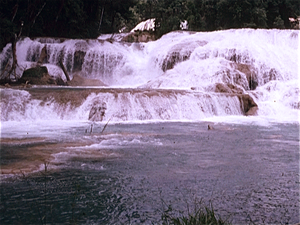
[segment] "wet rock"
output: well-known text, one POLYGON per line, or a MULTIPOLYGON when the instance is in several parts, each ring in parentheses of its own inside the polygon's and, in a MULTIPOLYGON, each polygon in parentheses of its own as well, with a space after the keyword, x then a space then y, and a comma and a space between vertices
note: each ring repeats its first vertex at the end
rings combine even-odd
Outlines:
POLYGON ((233 96, 237 96, 239 99, 242 110, 244 114, 244 115, 249 116, 256 115, 257 113, 258 107, 257 105, 251 96, 247 94, 242 94, 244 93, 242 89, 231 84, 216 83, 214 91, 218 93, 220 93, 229 94, 233 96))
POLYGON ((182 42, 177 44, 173 46, 167 54, 162 63, 161 67, 164 72, 168 70, 173 69, 175 65, 181 62, 189 60, 190 57, 193 51, 198 47, 206 45, 208 43, 205 41, 196 41, 191 43, 189 42, 182 42))
POLYGON ((245 115, 249 116, 251 115, 255 115, 257 114, 258 106, 250 95, 246 94, 242 94, 244 95, 238 95, 241 105, 241 107, 245 115))
POLYGON ((86 52, 81 50, 76 50, 78 51, 75 51, 74 55, 73 70, 74 71, 80 71, 82 70, 82 66, 84 62, 84 57, 85 59, 86 52))
POLYGON ((162 65, 162 69, 164 72, 170 69, 173 69, 176 64, 180 62, 182 62, 188 60, 190 58, 191 52, 186 52, 183 54, 182 54, 179 52, 173 52, 169 54, 168 55, 164 60, 162 65))
POLYGON ((56 77, 56 81, 55 79, 57 85, 61 85, 62 86, 66 85, 65 81, 61 78, 59 76, 57 79, 56 77))
POLYGON ((215 85, 215 89, 214 91, 218 93, 231 93, 242 94, 243 92, 244 91, 240 88, 239 88, 232 84, 228 84, 218 83, 215 85))
POLYGON ((122 41, 127 42, 132 42, 130 43, 137 42, 144 42, 155 41, 155 34, 153 32, 147 31, 135 31, 137 32, 132 32, 130 33, 126 36, 122 38, 122 41))
POLYGON ((255 90, 258 85, 258 82, 254 79, 251 77, 248 79, 249 85, 250 90, 255 90))
POLYGON ((230 64, 232 68, 246 75, 247 80, 248 82, 248 86, 250 90, 255 90, 257 87, 259 83, 258 80, 258 75, 256 74, 260 73, 262 74, 263 82, 262 80, 263 84, 269 83, 268 82, 273 80, 277 80, 281 78, 280 74, 276 69, 272 68, 266 68, 266 66, 262 66, 262 68, 260 68, 260 72, 258 72, 258 69, 254 68, 254 66, 250 64, 237 63, 231 62, 230 64))
POLYGON ((232 93, 231 89, 226 85, 221 83, 217 83, 215 87, 215 92, 220 93, 232 93))
POLYGON ((55 79, 51 77, 48 73, 48 71, 47 67, 43 66, 38 66, 31 68, 24 71, 21 78, 20 77, 19 83, 27 83, 33 85, 57 85, 58 83, 61 85, 65 84, 64 83, 60 78, 55 79))
POLYGON ((39 57, 38 62, 39 64, 46 63, 47 63, 47 46, 45 45, 42 49, 41 53, 39 57))
POLYGON ((252 107, 244 114, 247 116, 253 116, 257 115, 258 107, 256 106, 252 107))
POLYGON ((89 116, 89 120, 94 121, 102 121, 104 116, 105 116, 105 112, 107 108, 106 104, 105 102, 97 101, 95 101, 90 111, 89 116))
POLYGON ((32 68, 28 69, 23 72, 22 77, 23 79, 36 78, 41 78, 47 74, 48 74, 48 70, 47 67, 43 66, 39 66, 32 68))
POLYGON ((258 80, 256 71, 252 66, 248 64, 236 63, 230 63, 231 67, 232 67, 240 72, 245 74, 248 82, 248 86, 250 90, 255 90, 258 85, 258 80))
POLYGON ((75 74, 72 79, 72 80, 67 82, 68 85, 71 86, 108 86, 99 80, 95 79, 91 79, 85 78, 77 74, 75 74))

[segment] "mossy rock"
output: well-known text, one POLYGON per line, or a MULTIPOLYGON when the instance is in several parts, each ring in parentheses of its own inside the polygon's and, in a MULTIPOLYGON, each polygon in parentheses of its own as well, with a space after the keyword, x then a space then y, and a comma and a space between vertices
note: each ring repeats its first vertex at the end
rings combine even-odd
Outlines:
POLYGON ((48 70, 47 67, 43 66, 38 66, 26 70, 24 71, 22 76, 20 80, 18 81, 21 83, 26 83, 37 85, 57 85, 55 84, 63 85, 64 82, 60 79, 54 79, 48 74, 48 70))
POLYGON ((37 67, 31 68, 24 71, 22 75, 23 80, 24 79, 29 78, 41 78, 46 74, 48 74, 48 70, 47 67, 43 66, 39 66, 37 67))

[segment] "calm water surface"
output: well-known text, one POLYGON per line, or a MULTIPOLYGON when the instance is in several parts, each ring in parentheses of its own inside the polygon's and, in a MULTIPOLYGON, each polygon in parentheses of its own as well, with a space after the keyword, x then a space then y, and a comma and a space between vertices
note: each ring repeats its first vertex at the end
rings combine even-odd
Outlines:
POLYGON ((176 216, 200 200, 206 205, 212 203, 217 213, 235 224, 255 223, 276 224, 299 223, 299 124, 274 124, 267 126, 223 124, 213 124, 214 130, 207 130, 208 122, 171 122, 169 123, 135 124, 109 124, 102 134, 101 131, 104 125, 94 124, 92 132, 89 123, 58 130, 42 128, 33 134, 17 134, 11 138, 9 133, 14 133, 13 129, 3 129, 1 143, 1 195, 0 218, 1 224, 42 224, 46 223, 105 224, 155 224, 160 222, 162 213, 170 204, 176 216), (43 161, 47 168, 46 172, 43 161))

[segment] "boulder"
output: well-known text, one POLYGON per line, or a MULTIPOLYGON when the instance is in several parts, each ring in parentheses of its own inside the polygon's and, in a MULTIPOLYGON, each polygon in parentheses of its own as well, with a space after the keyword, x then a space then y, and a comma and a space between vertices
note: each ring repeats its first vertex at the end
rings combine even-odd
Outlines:
POLYGON ((224 93, 229 94, 233 96, 237 96, 239 99, 242 110, 244 114, 244 115, 249 116, 256 115, 257 113, 258 107, 257 105, 251 96, 247 94, 243 94, 243 90, 231 84, 228 84, 218 83, 215 85, 215 89, 214 91, 218 93, 224 93))
POLYGON ((226 85, 222 83, 217 83, 215 86, 215 92, 220 93, 232 93, 231 89, 226 85))
POLYGON ((253 116, 257 115, 258 107, 256 106, 252 107, 244 114, 247 116, 253 116))
POLYGON ((208 125, 208 130, 213 130, 214 129, 212 125, 208 125))
POLYGON ((204 46, 208 43, 205 41, 195 41, 191 43, 183 41, 173 46, 167 53, 164 59, 163 60, 161 67, 164 72, 166 72, 166 71, 174 68, 176 64, 189 60, 192 53, 195 49, 201 46, 204 46))
POLYGON ((241 103, 241 107, 245 115, 249 116, 250 115, 256 115, 258 108, 258 106, 250 95, 246 94, 242 94, 244 95, 238 95, 240 103, 241 103))
POLYGON ((240 88, 239 88, 232 84, 228 84, 218 83, 215 85, 215 89, 214 91, 218 93, 231 93, 242 94, 243 92, 244 91, 240 88))
POLYGON ((35 66, 37 67, 30 68, 24 71, 19 81, 20 83, 24 83, 34 85, 48 85, 50 84, 55 85, 59 84, 60 85, 64 85, 64 83, 62 79, 60 78, 55 79, 51 77, 48 73, 48 71, 47 67, 43 66, 35 66))
POLYGON ((254 68, 250 65, 249 64, 235 63, 231 63, 231 66, 235 69, 245 74, 248 82, 249 89, 251 90, 255 90, 258 85, 258 82, 257 75, 254 68))
POLYGON ((242 94, 244 92, 243 89, 236 86, 232 84, 228 84, 228 87, 231 89, 232 93, 242 94))
POLYGON ((162 69, 164 72, 170 69, 173 69, 174 67, 177 63, 185 61, 189 59, 192 52, 185 52, 185 54, 181 54, 180 52, 172 52, 165 58, 162 64, 162 69))
POLYGON ((48 74, 48 70, 47 67, 43 66, 36 66, 38 67, 31 68, 24 71, 22 75, 22 79, 38 78, 42 78, 43 77, 47 74, 48 74))

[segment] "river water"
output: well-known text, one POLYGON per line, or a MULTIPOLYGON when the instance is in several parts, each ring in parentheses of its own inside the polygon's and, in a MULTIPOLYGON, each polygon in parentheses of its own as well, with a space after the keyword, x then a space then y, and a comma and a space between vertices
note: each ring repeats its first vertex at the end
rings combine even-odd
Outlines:
MULTIPOLYGON (((146 43, 125 43, 121 41, 89 40, 67 40, 47 38, 21 39, 17 44, 17 55, 18 61, 17 76, 21 76, 23 70, 36 65, 41 52, 46 49, 47 56, 41 65, 47 67, 50 77, 65 79, 58 62, 63 62, 71 78, 81 76, 83 81, 96 78, 106 87, 42 86, 0 88, 1 140, 1 184, 0 224, 160 224, 164 210, 175 216, 189 213, 196 205, 213 206, 217 215, 235 224, 299 224, 299 117, 300 108, 299 93, 299 30, 263 30, 241 29, 214 32, 172 32, 155 41, 146 43), (246 101, 255 103, 251 116, 246 116, 246 101)), ((4 70, 11 57, 11 48, 8 44, 0 54, 0 72, 4 70)))
MULTIPOLYGON (((55 224, 73 222, 81 224, 144 224, 159 223, 162 214, 169 204, 173 206, 175 216, 181 211, 187 211, 188 207, 192 208, 195 202, 200 200, 206 205, 212 204, 217 214, 236 224, 243 224, 249 222, 272 224, 291 224, 299 222, 299 124, 282 124, 274 123, 261 125, 253 121, 247 124, 217 123, 207 122, 168 122, 137 124, 109 124, 101 134, 104 124, 94 124, 92 134, 88 123, 75 126, 65 125, 57 130, 37 128, 38 137, 30 136, 12 140, 3 137, 1 149, 1 162, 2 170, 11 169, 19 175, 2 177, 1 188, 1 224, 38 223, 43 219, 55 224), (25 170, 34 170, 33 165, 41 166, 40 171, 28 174, 25 170), (18 168, 24 168, 23 175, 19 173, 18 168), (47 163, 45 172, 45 165, 40 165, 43 160, 47 163), (214 130, 207 130, 208 125, 212 126, 214 130)), ((17 129, 10 132, 20 134, 22 129, 17 129)), ((4 127, 2 132, 6 133, 4 127)))

